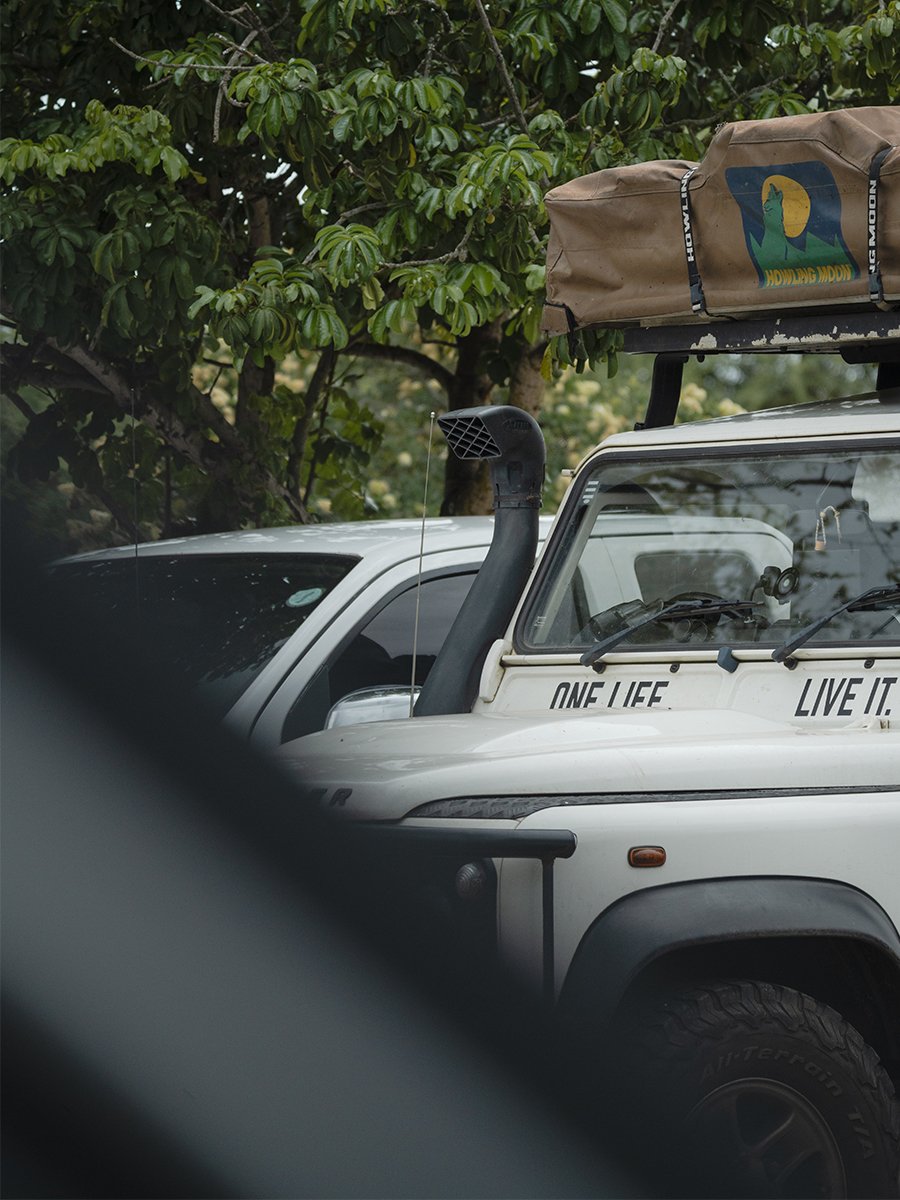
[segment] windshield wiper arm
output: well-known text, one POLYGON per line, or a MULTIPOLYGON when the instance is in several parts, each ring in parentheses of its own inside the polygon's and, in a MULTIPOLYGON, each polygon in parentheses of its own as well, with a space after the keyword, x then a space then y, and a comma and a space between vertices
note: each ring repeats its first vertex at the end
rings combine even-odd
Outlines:
POLYGON ((719 613, 735 612, 739 614, 751 611, 759 606, 748 600, 731 601, 699 598, 695 599, 684 599, 665 604, 633 623, 628 625, 597 642, 580 657, 580 664, 592 667, 605 653, 643 627, 673 616, 701 616, 719 613))
POLYGON ((900 586, 882 586, 869 589, 827 613, 804 627, 793 637, 774 650, 771 656, 774 661, 783 662, 808 640, 833 619, 846 611, 876 610, 900 603, 900 586))

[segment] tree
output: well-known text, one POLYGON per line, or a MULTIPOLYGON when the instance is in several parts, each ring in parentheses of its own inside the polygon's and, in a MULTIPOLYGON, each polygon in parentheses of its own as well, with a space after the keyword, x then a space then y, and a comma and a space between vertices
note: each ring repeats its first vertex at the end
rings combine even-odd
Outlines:
MULTIPOLYGON (((7 0, 2 21, 7 136, 0 145, 0 170, 5 188, 3 314, 12 338, 3 346, 4 390, 28 421, 11 466, 22 476, 46 475, 63 459, 75 480, 108 503, 120 524, 170 530, 174 496, 190 498, 200 529, 306 518, 315 489, 327 489, 350 512, 380 430, 347 381, 360 362, 387 361, 437 382, 449 409, 503 398, 537 413, 547 379, 575 358, 614 366, 615 335, 597 330, 575 347, 539 335, 547 222, 541 198, 548 186, 606 165, 669 156, 699 157, 717 122, 839 105, 890 102, 898 92, 898 0, 821 0, 798 7, 783 0, 664 0, 631 7, 614 0, 313 0, 248 0, 228 12, 210 0, 155 6, 138 0, 7 0), (140 473, 143 512, 132 505, 134 471, 140 473)), ((443 510, 471 512, 486 507, 483 478, 450 458, 443 510)))

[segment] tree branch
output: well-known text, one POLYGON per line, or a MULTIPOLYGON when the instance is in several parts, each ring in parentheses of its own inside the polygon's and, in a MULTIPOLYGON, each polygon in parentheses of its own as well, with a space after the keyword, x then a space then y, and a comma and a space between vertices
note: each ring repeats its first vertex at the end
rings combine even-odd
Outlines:
MULTIPOLYGON (((308 507, 316 477, 316 470, 318 463, 318 455, 328 413, 328 407, 330 396, 330 387, 335 358, 333 350, 324 351, 316 368, 323 366, 323 373, 319 382, 318 391, 325 395, 320 409, 318 435, 311 459, 305 488, 302 500, 304 507, 308 507)), ((306 437, 313 412, 314 406, 309 406, 304 416, 306 423, 306 437)))
POLYGON ((484 28, 492 51, 497 62, 501 77, 518 124, 523 132, 528 134, 528 126, 504 58, 498 44, 485 9, 482 0, 475 0, 475 5, 484 28))
MULTIPOLYGON (((202 63, 186 63, 166 62, 144 56, 132 51, 123 45, 111 36, 108 40, 118 49, 135 61, 145 63, 154 67, 173 71, 182 70, 202 70, 218 72, 233 72, 236 68, 231 65, 221 65, 202 63)), ((257 60, 267 65, 266 60, 257 60)))
POLYGON ((426 374, 436 381, 448 393, 455 378, 453 372, 426 354, 411 348, 364 342, 350 345, 345 352, 347 355, 390 361, 405 365, 426 374))
POLYGON ((672 0, 672 2, 661 20, 652 48, 651 48, 654 53, 658 52, 666 31, 673 18, 675 12, 681 0, 672 0))
MULTIPOLYGON (((329 224, 336 225, 342 225, 350 221, 353 217, 365 212, 387 207, 387 202, 371 202, 356 207, 342 213, 329 224)), ((314 262, 318 254, 318 247, 314 246, 303 260, 302 265, 307 266, 314 262)))
MULTIPOLYGON (((148 397, 140 381, 135 384, 114 367, 87 348, 77 344, 63 348, 52 338, 45 343, 56 353, 80 368, 88 379, 94 380, 116 403, 123 415, 137 417, 168 446, 206 475, 221 477, 227 461, 219 455, 225 451, 232 460, 247 461, 247 452, 237 432, 225 419, 207 395, 192 387, 191 393, 204 422, 218 436, 219 446, 210 442, 202 433, 190 429, 179 415, 156 396, 148 397)), ((300 501, 269 471, 260 469, 258 486, 283 501, 298 520, 306 521, 306 512, 300 501)))
POLYGON ((364 212, 387 208, 387 201, 379 201, 377 202, 370 202, 345 211, 332 223, 337 224, 341 224, 364 212))
POLYGON ((53 339, 48 339, 48 345, 58 353, 63 354, 104 387, 105 391, 113 398, 124 415, 139 417, 147 426, 194 465, 204 471, 210 470, 211 465, 204 447, 199 446, 179 417, 172 412, 164 414, 151 404, 147 404, 145 399, 133 384, 115 368, 85 347, 76 344, 65 348, 60 347, 53 339), (135 402, 138 398, 141 402, 139 407, 135 402))
MULTIPOLYGON (((443 26, 444 37, 449 37, 453 33, 452 24, 446 11, 433 0, 419 0, 420 5, 431 9, 443 26)), ((437 34, 428 40, 426 54, 423 62, 421 74, 429 76, 431 72, 433 60, 442 45, 441 35, 437 34)))
POLYGON ((321 393, 331 385, 335 359, 335 353, 333 347, 328 347, 321 353, 304 395, 304 413, 297 421, 293 430, 291 451, 287 469, 288 485, 299 498, 301 483, 301 467, 310 425, 321 393))
POLYGON ((242 445, 239 434, 212 400, 210 395, 191 385, 189 390, 202 418, 223 445, 236 452, 242 452, 242 445))
MULTIPOLYGON (((660 131, 666 131, 684 128, 703 128, 710 126, 714 128, 723 121, 731 119, 731 113, 729 109, 720 109, 719 112, 696 118, 686 118, 676 121, 659 124, 656 129, 660 131)), ((783 75, 764 82, 733 96, 733 103, 737 104, 751 98, 756 94, 776 86, 785 80, 787 76, 783 75)))
POLYGON ((6 389, 10 394, 22 384, 46 391, 50 388, 68 388, 99 395, 106 395, 107 391, 102 385, 80 373, 71 373, 67 362, 63 357, 56 361, 48 361, 37 357, 38 352, 46 352, 47 346, 34 347, 24 344, 7 344, 0 349, 0 358, 6 377, 6 389))
POLYGON ((384 262, 381 268, 393 270, 408 267, 424 266, 455 261, 464 261, 466 256, 466 247, 473 231, 473 226, 470 224, 459 244, 451 251, 441 256, 425 259, 396 262, 384 262))
POLYGON ((17 409, 29 420, 33 419, 37 415, 35 412, 19 393, 16 389, 11 389, 5 392, 5 393, 17 409))
MULTIPOLYGON (((479 123, 481 129, 493 128, 503 124, 509 124, 509 117, 506 115, 500 115, 479 123)), ((524 112, 527 120, 527 113, 535 113, 541 110, 543 101, 538 101, 529 105, 524 112)))
MULTIPOLYGON (((227 95, 231 76, 227 74, 223 74, 217 90, 213 119, 212 139, 214 143, 218 142, 220 127, 221 111, 223 99, 227 99, 236 106, 247 107, 243 102, 233 100, 227 95)), ((223 38, 234 50, 226 66, 236 69, 239 58, 243 55, 247 55, 255 59, 259 63, 266 63, 258 56, 249 52, 249 47, 258 35, 258 30, 251 30, 241 45, 237 46, 223 38)))
MULTIPOLYGON (((141 393, 144 388, 141 380, 134 385, 89 348, 76 345, 64 348, 50 338, 39 347, 5 346, 3 357, 15 377, 37 386, 72 389, 112 397, 124 414, 130 415, 132 408, 132 392, 141 393), (35 355, 50 350, 54 361, 41 362, 35 355), (78 368, 78 375, 71 371, 72 364, 78 368)), ((237 455, 244 453, 240 437, 208 395, 192 385, 190 391, 197 412, 222 445, 237 455)), ((173 414, 169 414, 169 432, 183 441, 172 447, 189 456, 196 466, 209 470, 209 462, 187 451, 188 428, 173 414)), ((148 411, 141 416, 149 426, 154 427, 148 411)), ((166 437, 159 425, 154 431, 166 437)))
POLYGON ((252 59, 260 65, 269 65, 268 60, 249 50, 249 46, 259 35, 260 31, 255 29, 250 31, 242 43, 238 44, 222 34, 215 33, 211 36, 222 43, 224 47, 232 51, 232 60, 242 54, 252 59))
MULTIPOLYGON (((120 509, 115 500, 109 493, 106 488, 102 486, 86 489, 91 495, 96 496, 108 510, 116 522, 133 542, 138 542, 145 540, 136 526, 128 516, 120 509)), ((15 387, 7 387, 4 393, 21 413, 30 421, 39 416, 36 412, 20 394, 15 387)), ((80 442, 84 445, 84 436, 79 432, 72 431, 80 442)), ((32 361, 30 365, 37 368, 38 364, 32 361)), ((39 368, 45 374, 47 368, 39 368)))
POLYGON ((277 23, 269 28, 265 25, 249 3, 244 3, 229 12, 219 7, 211 0, 205 0, 206 5, 218 15, 232 21, 244 30, 253 30, 261 36, 273 58, 278 58, 278 53, 269 32, 283 25, 288 15, 287 11, 277 23))
POLYGON ((211 0, 205 0, 206 6, 218 15, 233 22, 241 27, 248 30, 254 27, 246 18, 244 14, 247 7, 244 3, 230 12, 227 11, 217 5, 211 0))

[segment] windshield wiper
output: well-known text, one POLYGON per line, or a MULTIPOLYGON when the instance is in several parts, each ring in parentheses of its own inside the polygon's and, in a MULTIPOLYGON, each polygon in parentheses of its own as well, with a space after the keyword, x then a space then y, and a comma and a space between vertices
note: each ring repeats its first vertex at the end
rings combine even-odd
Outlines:
POLYGON ((748 614, 760 606, 748 600, 727 601, 719 598, 698 598, 684 599, 662 604, 636 622, 628 625, 597 642, 580 657, 580 664, 592 667, 605 653, 643 627, 665 619, 680 617, 705 616, 728 613, 733 613, 737 615, 748 614))
POLYGON ((775 662, 785 662, 794 652, 834 618, 847 611, 879 610, 900 603, 900 586, 881 586, 871 588, 832 610, 804 627, 793 637, 774 650, 771 656, 775 662))

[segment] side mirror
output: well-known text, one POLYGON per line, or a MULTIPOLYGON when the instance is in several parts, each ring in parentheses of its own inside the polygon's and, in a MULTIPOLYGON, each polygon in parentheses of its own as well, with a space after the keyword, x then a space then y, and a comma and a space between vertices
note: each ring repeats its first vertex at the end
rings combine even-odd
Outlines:
MULTIPOLYGON (((410 717, 410 688, 406 686, 387 685, 363 688, 349 693, 336 703, 329 711, 324 728, 328 729, 336 727, 379 721, 402 719, 410 717)), ((419 697, 420 687, 413 690, 413 705, 419 697)))

